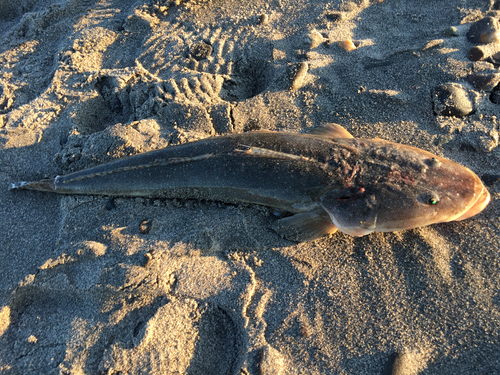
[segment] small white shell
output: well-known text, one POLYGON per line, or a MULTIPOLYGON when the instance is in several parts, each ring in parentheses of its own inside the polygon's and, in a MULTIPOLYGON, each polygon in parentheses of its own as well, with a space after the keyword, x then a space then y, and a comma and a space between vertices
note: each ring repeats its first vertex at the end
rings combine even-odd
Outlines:
POLYGON ((338 43, 340 47, 342 47, 345 51, 349 52, 357 48, 356 47, 356 46, 352 40, 348 39, 349 40, 339 41, 338 43))

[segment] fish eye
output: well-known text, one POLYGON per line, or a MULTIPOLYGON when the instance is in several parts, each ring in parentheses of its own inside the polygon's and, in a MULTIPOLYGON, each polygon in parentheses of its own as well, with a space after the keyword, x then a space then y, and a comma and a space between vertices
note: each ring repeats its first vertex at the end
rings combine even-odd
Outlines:
POLYGON ((418 197, 421 202, 430 205, 436 205, 439 203, 440 199, 435 193, 425 193, 423 194, 422 194, 418 197))
POLYGON ((428 204, 432 205, 436 205, 439 201, 439 199, 437 198, 432 197, 428 199, 427 202, 428 204))

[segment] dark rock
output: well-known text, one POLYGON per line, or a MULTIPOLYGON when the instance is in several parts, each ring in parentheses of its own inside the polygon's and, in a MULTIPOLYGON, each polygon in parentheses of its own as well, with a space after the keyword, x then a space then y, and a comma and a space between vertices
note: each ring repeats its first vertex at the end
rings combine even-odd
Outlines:
POLYGON ((500 65, 500 52, 497 53, 491 56, 490 57, 487 61, 490 62, 495 65, 500 65))
POLYGON ((469 30, 466 35, 468 40, 472 43, 477 44, 484 44, 498 42, 500 39, 500 24, 498 20, 492 17, 488 16, 472 24, 469 30))
POLYGON ((500 85, 497 85, 492 91, 490 95, 490 100, 491 102, 496 104, 500 104, 500 85))
POLYGON ((433 89, 431 95, 432 95, 434 114, 441 116, 449 116, 462 117, 468 115, 473 111, 473 107, 466 91, 462 85, 455 83, 448 83, 437 86, 433 89))
POLYGON ((468 53, 468 58, 472 61, 479 61, 487 58, 493 56, 499 52, 500 52, 500 43, 491 43, 489 44, 476 46, 471 48, 468 53))
POLYGON ((466 81, 470 83, 476 90, 485 91, 491 91, 500 81, 500 73, 474 73, 467 76, 466 81))

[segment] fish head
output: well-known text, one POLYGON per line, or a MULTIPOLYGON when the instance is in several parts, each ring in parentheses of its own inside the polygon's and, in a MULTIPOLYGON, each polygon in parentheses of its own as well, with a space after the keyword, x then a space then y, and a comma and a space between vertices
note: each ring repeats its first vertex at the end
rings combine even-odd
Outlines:
POLYGON ((405 148, 397 164, 383 162, 374 167, 375 172, 369 172, 367 167, 363 172, 365 181, 371 181, 367 184, 333 189, 321 197, 321 204, 339 230, 352 236, 363 236, 374 231, 387 232, 405 230, 437 223, 464 220, 481 212, 490 202, 490 194, 477 175, 467 168, 459 164, 417 148, 395 144, 391 145, 399 150, 405 148), (378 173, 378 176, 370 176, 370 173, 378 173))

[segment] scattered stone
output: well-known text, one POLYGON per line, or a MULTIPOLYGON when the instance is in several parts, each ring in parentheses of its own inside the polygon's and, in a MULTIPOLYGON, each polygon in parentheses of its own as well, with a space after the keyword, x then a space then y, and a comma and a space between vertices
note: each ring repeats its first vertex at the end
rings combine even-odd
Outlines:
POLYGON ((466 81, 470 83, 475 89, 482 91, 491 91, 500 81, 500 73, 474 73, 467 76, 466 81))
POLYGON ((449 26, 444 32, 445 36, 451 37, 460 36, 465 36, 469 30, 470 26, 469 24, 460 24, 462 25, 457 25, 449 26))
POLYGON ((495 55, 496 54, 500 52, 500 43, 491 43, 489 44, 481 45, 473 47, 469 50, 468 56, 471 61, 479 61, 495 55))
POLYGON ((259 18, 259 23, 260 25, 264 25, 268 23, 269 23, 269 18, 268 14, 261 14, 259 18))
POLYGON ((453 83, 447 83, 435 87, 432 91, 432 96, 434 113, 439 116, 449 116, 462 117, 468 115, 473 111, 473 107, 466 91, 461 84, 453 83))
POLYGON ((290 90, 294 91, 299 89, 302 85, 307 74, 309 67, 307 63, 305 62, 300 62, 293 67, 291 74, 291 78, 292 84, 291 82, 290 90))
POLYGON ((460 35, 458 30, 457 27, 453 26, 449 26, 445 31, 445 35, 448 36, 458 36, 460 35))
POLYGON ((192 57, 198 61, 200 61, 206 59, 210 56, 212 52, 212 48, 209 44, 202 42, 195 45, 191 48, 191 53, 192 57))
POLYGON ((490 95, 490 101, 495 104, 500 104, 500 85, 497 85, 492 91, 490 95))
POLYGON ((139 232, 142 234, 147 234, 150 232, 152 224, 150 220, 144 220, 140 223, 139 228, 139 232))
POLYGON ((488 16, 476 22, 471 25, 469 30, 466 35, 468 40, 472 43, 476 44, 480 44, 497 43, 500 41, 500 25, 497 19, 492 17, 488 16))
POLYGON ((304 36, 303 41, 303 43, 307 48, 312 49, 317 47, 322 44, 325 40, 325 39, 318 31, 314 30, 312 30, 304 36))
POLYGON ((489 57, 488 61, 492 63, 493 64, 500 64, 500 52, 498 52, 493 55, 489 57))

